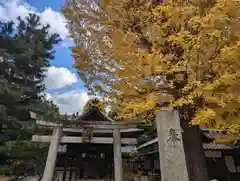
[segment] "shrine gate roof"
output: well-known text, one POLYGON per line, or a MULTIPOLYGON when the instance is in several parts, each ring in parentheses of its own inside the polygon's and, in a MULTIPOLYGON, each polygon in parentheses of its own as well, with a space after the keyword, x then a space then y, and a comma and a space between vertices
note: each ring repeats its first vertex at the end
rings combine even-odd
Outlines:
POLYGON ((76 118, 75 117, 76 122, 78 120, 95 121, 99 121, 110 122, 115 122, 115 121, 103 112, 101 111, 100 110, 98 107, 94 106, 92 106, 88 111, 83 113, 83 114, 76 118))

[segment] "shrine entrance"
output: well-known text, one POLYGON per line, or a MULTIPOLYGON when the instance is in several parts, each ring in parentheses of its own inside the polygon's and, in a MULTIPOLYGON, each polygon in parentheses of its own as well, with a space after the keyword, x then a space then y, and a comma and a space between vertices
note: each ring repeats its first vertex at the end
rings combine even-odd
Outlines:
POLYGON ((68 181, 87 180, 91 181, 95 180, 114 181, 123 181, 122 147, 129 145, 133 146, 137 144, 136 138, 141 134, 142 130, 136 127, 139 122, 133 121, 135 122, 130 121, 116 122, 103 113, 97 107, 93 106, 86 112, 74 120, 52 121, 38 120, 36 115, 33 112, 31 117, 37 119, 37 124, 53 131, 52 136, 46 135, 33 135, 32 141, 37 142, 50 142, 49 150, 43 177, 43 181, 51 181, 54 179, 60 181, 68 181))
POLYGON ((59 153, 57 159, 56 163, 55 176, 60 180, 98 180, 113 180, 114 167, 113 158, 113 149, 112 145, 102 144, 80 143, 82 144, 72 144, 62 145, 66 147, 65 152, 59 153))
MULTIPOLYGON (((77 170, 76 169, 77 176, 76 174, 77 179, 84 180, 97 180, 101 179, 106 180, 110 180, 110 177, 108 173, 109 172, 108 168, 111 163, 111 158, 106 159, 105 154, 107 154, 103 150, 100 152, 94 149, 94 150, 87 149, 86 151, 85 149, 85 153, 82 153, 80 158, 77 159, 77 166, 76 164, 77 170)), ((93 148, 97 145, 86 145, 88 147, 93 148)), ((102 149, 101 147, 100 150, 102 149)))

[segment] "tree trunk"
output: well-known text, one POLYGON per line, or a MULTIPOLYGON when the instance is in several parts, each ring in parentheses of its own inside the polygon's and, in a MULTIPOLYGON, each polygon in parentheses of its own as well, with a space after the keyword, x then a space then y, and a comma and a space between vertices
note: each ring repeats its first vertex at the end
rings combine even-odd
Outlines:
POLYGON ((187 167, 189 177, 189 181, 209 181, 209 178, 206 163, 206 159, 205 157, 201 139, 200 135, 200 131, 198 126, 190 126, 187 121, 183 120, 181 120, 181 126, 183 130, 183 139, 184 149, 186 157, 187 167))

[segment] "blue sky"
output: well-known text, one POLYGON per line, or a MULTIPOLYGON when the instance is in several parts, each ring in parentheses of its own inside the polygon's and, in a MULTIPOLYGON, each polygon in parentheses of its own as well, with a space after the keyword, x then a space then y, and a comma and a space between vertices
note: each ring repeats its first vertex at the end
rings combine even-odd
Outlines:
POLYGON ((38 14, 41 18, 43 24, 49 23, 51 27, 51 32, 59 33, 64 42, 54 47, 55 51, 56 51, 54 60, 51 61, 51 66, 46 72, 46 76, 45 83, 47 88, 46 93, 47 98, 54 101, 59 107, 61 112, 70 114, 79 111, 81 112, 83 106, 89 98, 84 88, 83 84, 77 75, 76 70, 73 66, 74 60, 71 55, 71 50, 67 47, 72 43, 68 36, 68 31, 66 27, 66 20, 61 12, 61 7, 65 0, 0 0, 0 20, 5 21, 10 21, 8 20, 16 21, 17 16, 26 17, 28 13, 34 13, 38 14))
POLYGON ((47 7, 50 7, 52 10, 60 12, 61 10, 61 6, 64 2, 64 0, 26 0, 24 1, 34 7, 38 8, 39 11, 45 11, 43 10, 47 7))

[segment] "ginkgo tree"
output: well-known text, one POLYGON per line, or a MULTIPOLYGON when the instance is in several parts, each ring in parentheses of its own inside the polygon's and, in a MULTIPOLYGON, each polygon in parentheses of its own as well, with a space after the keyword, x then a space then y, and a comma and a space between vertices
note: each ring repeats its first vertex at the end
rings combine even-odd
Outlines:
MULTIPOLYGON (((188 123, 195 125, 203 125, 227 132, 231 135, 240 135, 240 94, 238 90, 240 86, 240 41, 239 37, 240 33, 240 0, 194 0, 190 1, 170 0, 161 1, 139 0, 101 0, 97 1, 91 0, 67 0, 63 8, 63 13, 69 21, 69 28, 72 37, 77 44, 72 50, 78 72, 90 91, 103 93, 110 100, 113 108, 117 111, 119 116, 125 119, 148 118, 153 116, 152 112, 159 109, 163 106, 175 107, 179 112, 182 126, 184 130, 184 144, 193 145, 184 149, 189 158, 188 163, 194 167, 194 160, 200 152, 198 139, 196 126, 188 127, 188 123)), ((199 180, 207 180, 202 172, 197 173, 197 168, 192 168, 199 180)))
POLYGON ((212 125, 234 134, 238 134, 240 128, 239 105, 240 95, 238 89, 240 82, 239 78, 240 74, 239 51, 240 44, 239 37, 240 24, 239 19, 240 14, 239 9, 239 0, 217 1, 170 1, 157 5, 149 4, 147 0, 137 1, 113 1, 103 0, 98 4, 94 4, 94 1, 75 1, 76 7, 68 1, 63 11, 70 22, 71 34, 78 45, 72 48, 73 53, 79 73, 90 90, 103 93, 109 97, 113 97, 116 103, 121 102, 118 106, 120 115, 127 118, 135 118, 147 111, 160 107, 162 102, 169 102, 171 107, 184 108, 183 115, 194 124, 205 124, 212 125))

